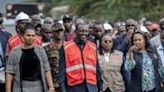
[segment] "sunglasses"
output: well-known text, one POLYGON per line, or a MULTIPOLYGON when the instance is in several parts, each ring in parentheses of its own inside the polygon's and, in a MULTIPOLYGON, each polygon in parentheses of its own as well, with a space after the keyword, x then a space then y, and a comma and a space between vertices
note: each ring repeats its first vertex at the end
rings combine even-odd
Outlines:
POLYGON ((112 43, 114 41, 110 40, 105 40, 104 43, 112 43))
POLYGON ((130 26, 134 27, 136 25, 126 25, 128 27, 132 27, 130 26))
POLYGON ((59 32, 63 32, 65 30, 62 29, 58 29, 60 30, 52 30, 52 32, 59 33, 59 32))

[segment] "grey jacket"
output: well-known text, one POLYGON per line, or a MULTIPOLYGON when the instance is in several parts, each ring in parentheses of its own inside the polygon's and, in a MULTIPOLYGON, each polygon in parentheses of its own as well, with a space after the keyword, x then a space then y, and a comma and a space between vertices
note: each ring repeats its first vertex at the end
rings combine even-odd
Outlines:
MULTIPOLYGON (((21 89, 20 80, 20 72, 19 65, 22 54, 22 47, 21 45, 16 47, 15 47, 10 54, 6 65, 6 72, 9 73, 13 74, 14 76, 13 84, 13 88, 17 88, 18 90, 21 89)), ((50 69, 50 67, 48 61, 47 56, 43 48, 39 46, 34 46, 34 50, 40 62, 41 69, 41 73, 43 85, 44 92, 48 92, 47 84, 46 82, 45 75, 45 71, 49 71, 50 69)))

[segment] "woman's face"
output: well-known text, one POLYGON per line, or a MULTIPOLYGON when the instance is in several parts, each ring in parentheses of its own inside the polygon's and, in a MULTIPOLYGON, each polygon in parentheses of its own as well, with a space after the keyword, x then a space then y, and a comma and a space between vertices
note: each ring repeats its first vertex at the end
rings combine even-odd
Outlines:
POLYGON ((113 41, 111 37, 112 36, 106 35, 104 36, 103 36, 101 40, 102 40, 101 45, 104 50, 111 50, 111 49, 113 46, 113 41))
POLYGON ((26 29, 24 35, 23 36, 24 44, 29 46, 32 45, 35 38, 36 34, 34 29, 26 29))
POLYGON ((145 40, 143 36, 144 35, 139 34, 135 34, 133 37, 133 44, 140 50, 144 50, 145 48, 145 40))

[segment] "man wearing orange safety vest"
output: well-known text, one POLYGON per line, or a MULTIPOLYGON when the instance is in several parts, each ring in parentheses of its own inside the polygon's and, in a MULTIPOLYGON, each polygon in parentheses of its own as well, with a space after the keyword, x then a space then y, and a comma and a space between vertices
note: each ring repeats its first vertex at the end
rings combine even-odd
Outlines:
POLYGON ((59 83, 61 90, 61 92, 103 92, 102 85, 101 72, 98 61, 97 60, 97 54, 96 45, 93 43, 87 40, 88 33, 89 28, 87 24, 78 24, 76 28, 76 35, 77 37, 71 41, 65 42, 63 47, 61 48, 60 52, 59 71, 59 83))
MULTIPOLYGON (((25 28, 26 23, 30 22, 30 17, 28 16, 29 15, 23 12, 21 12, 16 16, 15 20, 16 26, 16 30, 17 34, 11 37, 8 41, 8 42, 6 50, 6 54, 7 58, 12 49, 21 44, 23 44, 22 33, 24 30, 24 26, 25 28)), ((34 44, 38 45, 42 45, 42 41, 41 37, 37 36, 36 37, 34 41, 34 44)))

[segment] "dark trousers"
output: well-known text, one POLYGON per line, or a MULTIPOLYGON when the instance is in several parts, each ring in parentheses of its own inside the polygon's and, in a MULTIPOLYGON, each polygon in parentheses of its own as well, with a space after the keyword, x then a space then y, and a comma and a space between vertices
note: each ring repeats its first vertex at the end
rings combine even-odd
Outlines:
POLYGON ((5 84, 1 84, 0 82, 0 92, 5 92, 5 84))
POLYGON ((111 92, 109 88, 108 88, 103 92, 111 92))

